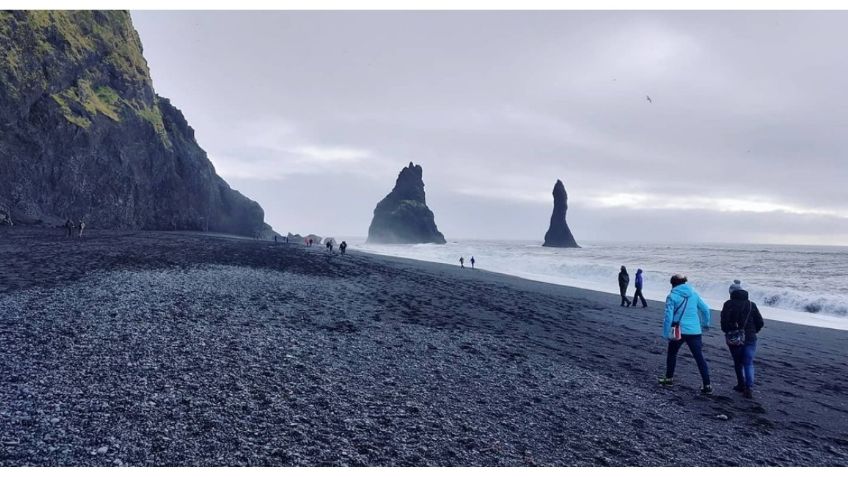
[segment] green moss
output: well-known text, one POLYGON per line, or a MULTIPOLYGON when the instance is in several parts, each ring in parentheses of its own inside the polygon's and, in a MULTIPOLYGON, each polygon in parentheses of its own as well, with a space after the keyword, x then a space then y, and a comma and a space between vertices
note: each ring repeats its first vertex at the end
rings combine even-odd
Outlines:
POLYGON ((114 121, 119 122, 120 120, 120 116, 116 110, 120 105, 121 101, 119 96, 116 91, 106 86, 101 86, 94 91, 89 100, 89 104, 99 113, 103 114, 114 121))
POLYGON ((101 86, 93 90, 89 81, 80 80, 76 86, 55 94, 50 95, 59 106, 66 119, 75 124, 87 124, 83 127, 90 127, 91 121, 97 114, 101 114, 119 123, 120 117, 118 110, 123 103, 117 92, 106 86, 101 86), (86 112, 88 117, 81 115, 82 111, 86 112))
POLYGON ((91 126, 91 121, 87 118, 83 116, 75 114, 67 100, 59 94, 54 94, 50 96, 59 106, 64 118, 73 124, 86 129, 91 126))
POLYGON ((13 14, 4 12, 0 18, 0 24, 7 25, 18 21, 15 17, 20 17, 31 33, 35 52, 40 58, 59 53, 63 61, 79 62, 88 58, 99 56, 102 61, 111 66, 128 81, 150 84, 149 70, 142 54, 141 44, 137 34, 132 26, 129 13, 124 11, 67 11, 33 10, 13 14))
POLYGON ((172 144, 165 128, 161 111, 158 106, 154 104, 153 108, 142 108, 137 110, 137 114, 152 125, 162 141, 168 148, 172 147, 172 144))

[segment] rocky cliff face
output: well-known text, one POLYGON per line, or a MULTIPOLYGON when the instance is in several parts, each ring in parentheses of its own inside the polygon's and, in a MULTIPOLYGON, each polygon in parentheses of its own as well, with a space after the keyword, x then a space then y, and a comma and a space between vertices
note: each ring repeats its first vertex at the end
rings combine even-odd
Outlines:
POLYGON ((0 13, 0 209, 9 212, 15 223, 53 224, 82 219, 95 228, 206 230, 245 235, 269 232, 261 206, 232 189, 217 174, 180 111, 154 91, 138 35, 132 25, 129 13, 121 11, 15 11, 0 13))
POLYGON ((367 241, 371 243, 395 243, 400 244, 423 243, 433 243, 442 244, 446 243, 443 235, 438 230, 434 221, 434 213, 426 206, 423 178, 423 171, 420 165, 414 165, 411 161, 408 166, 401 170, 393 190, 382 200, 377 204, 370 227, 367 241))
POLYGON ((557 180, 553 190, 554 206, 549 228, 545 236, 545 240, 543 246, 550 247, 576 248, 579 247, 574 238, 566 222, 567 202, 567 193, 561 180, 557 180))

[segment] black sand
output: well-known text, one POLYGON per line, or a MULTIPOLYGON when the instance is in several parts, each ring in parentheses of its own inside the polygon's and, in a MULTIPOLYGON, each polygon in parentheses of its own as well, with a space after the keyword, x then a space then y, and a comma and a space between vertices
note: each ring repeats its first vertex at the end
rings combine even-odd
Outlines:
POLYGON ((699 396, 699 377, 687 350, 681 353, 676 386, 667 390, 654 384, 664 368, 665 341, 660 338, 661 303, 651 302, 646 310, 619 308, 617 296, 540 283, 480 271, 355 253, 330 255, 322 248, 184 234, 87 231, 88 237, 66 240, 61 230, 0 228, 0 465, 723 465, 848 465, 848 333, 769 321, 761 336, 757 359, 758 385, 753 401, 731 391, 735 378, 720 332, 714 328, 705 337, 705 352, 710 363, 716 395, 699 396))

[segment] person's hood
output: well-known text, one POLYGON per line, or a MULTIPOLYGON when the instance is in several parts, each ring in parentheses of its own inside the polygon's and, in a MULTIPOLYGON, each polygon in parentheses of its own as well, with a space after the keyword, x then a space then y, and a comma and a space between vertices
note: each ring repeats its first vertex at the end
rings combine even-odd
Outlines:
POLYGON ((637 275, 641 275, 643 273, 642 269, 637 269, 636 274, 637 275))
POLYGON ((694 291, 689 284, 684 283, 680 285, 676 286, 672 289, 671 293, 678 295, 683 298, 688 298, 694 295, 694 291))
POLYGON ((738 289, 740 290, 735 290, 730 294, 730 298, 734 300, 748 300, 749 296, 747 291, 742 289, 738 289))

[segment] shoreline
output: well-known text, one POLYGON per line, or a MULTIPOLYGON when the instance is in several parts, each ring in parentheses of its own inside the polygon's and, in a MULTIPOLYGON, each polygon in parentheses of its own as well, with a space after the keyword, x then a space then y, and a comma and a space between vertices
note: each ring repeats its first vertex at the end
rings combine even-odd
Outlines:
MULTIPOLYGON (((757 303, 766 320, 783 322, 806 326, 843 331, 848 331, 848 316, 843 317, 798 311, 768 306, 757 303)), ((619 298, 617 293, 611 292, 588 283, 578 284, 570 283, 566 280, 557 281, 557 277, 529 273, 515 272, 511 273, 489 270, 489 273, 496 273, 541 283, 573 288, 607 294, 619 298)), ((443 265, 450 267, 455 265, 441 261, 432 261, 420 258, 414 258, 357 249, 351 249, 360 253, 364 253, 382 257, 390 257, 443 265)), ((713 312, 720 312, 723 301, 717 302, 710 298, 706 298, 713 312)), ((632 286, 628 290, 628 298, 632 297, 633 291, 632 286)), ((648 299, 648 301, 654 301, 658 303, 664 302, 656 299, 648 299)))
POLYGON ((498 273, 354 251, 343 257, 321 249, 263 241, 158 232, 95 232, 81 241, 25 230, 0 230, 0 253, 10 258, 0 273, 0 466, 177 465, 568 466, 848 465, 848 363, 838 359, 848 345, 848 332, 770 321, 760 335, 755 399, 747 400, 731 390, 735 380, 723 336, 714 328, 703 335, 715 395, 699 395, 700 380, 687 350, 681 352, 674 388, 655 383, 665 364, 661 305, 651 300, 647 309, 618 307, 617 295, 528 280, 498 273))

